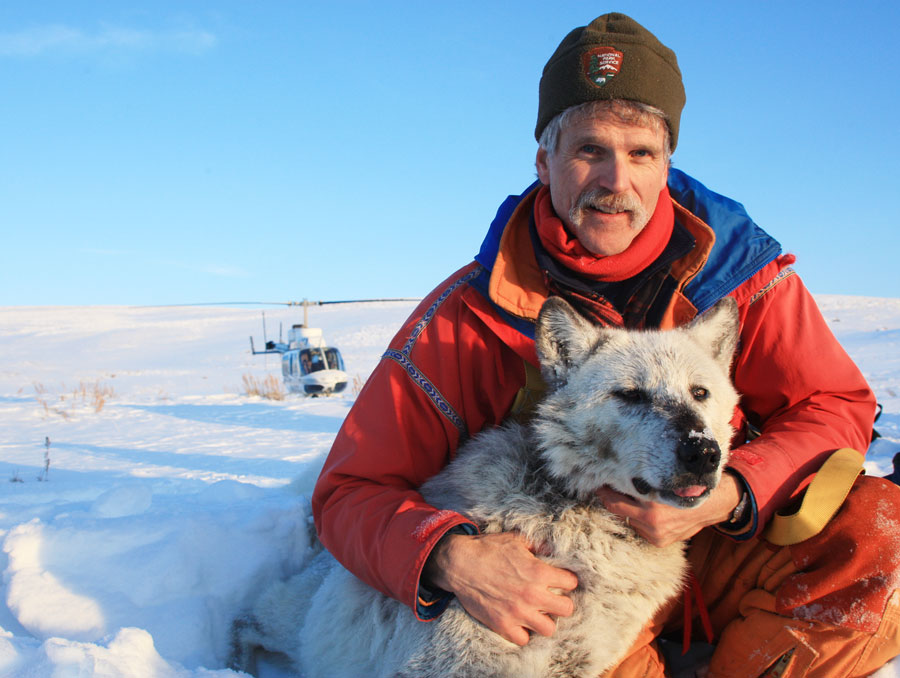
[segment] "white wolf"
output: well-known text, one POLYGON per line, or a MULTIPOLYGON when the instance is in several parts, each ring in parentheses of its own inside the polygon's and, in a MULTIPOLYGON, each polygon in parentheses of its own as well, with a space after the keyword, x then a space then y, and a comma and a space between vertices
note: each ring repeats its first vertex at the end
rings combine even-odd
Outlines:
POLYGON ((524 648, 506 641, 469 616, 455 599, 437 621, 420 623, 404 605, 366 586, 322 551, 300 575, 273 587, 261 597, 252 614, 234 627, 237 669, 255 644, 290 655, 304 678, 415 677, 529 678, 599 676, 622 657, 647 621, 682 585, 686 567, 683 543, 657 549, 599 504, 594 492, 604 484, 626 494, 687 509, 701 504, 719 481, 733 431, 729 423, 738 398, 728 375, 739 332, 736 305, 728 298, 684 328, 667 331, 632 331, 594 327, 559 298, 551 298, 543 307, 537 324, 536 343, 548 392, 529 424, 510 422, 474 437, 460 449, 455 461, 421 488, 425 498, 436 507, 458 511, 473 520, 484 533, 516 531, 547 552, 546 561, 576 573, 580 586, 572 593, 575 613, 559 620, 553 637, 534 636, 524 648))

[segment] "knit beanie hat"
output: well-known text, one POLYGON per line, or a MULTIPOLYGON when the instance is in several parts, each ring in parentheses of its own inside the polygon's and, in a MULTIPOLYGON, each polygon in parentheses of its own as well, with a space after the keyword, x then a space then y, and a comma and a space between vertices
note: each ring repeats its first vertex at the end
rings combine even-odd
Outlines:
POLYGON ((625 99, 652 105, 667 114, 672 149, 677 145, 680 116, 685 102, 685 92, 675 54, 646 29, 628 16, 620 13, 609 13, 599 17, 586 26, 574 29, 562 41, 544 68, 540 83, 538 117, 535 136, 538 140, 547 124, 558 114, 570 107, 595 100, 625 99))

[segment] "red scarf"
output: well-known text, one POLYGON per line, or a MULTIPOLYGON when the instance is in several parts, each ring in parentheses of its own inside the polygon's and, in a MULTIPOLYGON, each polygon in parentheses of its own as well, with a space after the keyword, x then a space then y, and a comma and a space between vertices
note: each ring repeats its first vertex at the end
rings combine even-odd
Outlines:
POLYGON ((674 227, 674 212, 667 187, 661 191, 654 214, 625 251, 617 255, 597 256, 588 251, 566 228, 554 211, 548 186, 542 186, 536 197, 534 212, 536 229, 542 245, 553 258, 568 269, 585 278, 598 281, 613 282, 625 280, 639 273, 659 257, 669 241, 674 227))

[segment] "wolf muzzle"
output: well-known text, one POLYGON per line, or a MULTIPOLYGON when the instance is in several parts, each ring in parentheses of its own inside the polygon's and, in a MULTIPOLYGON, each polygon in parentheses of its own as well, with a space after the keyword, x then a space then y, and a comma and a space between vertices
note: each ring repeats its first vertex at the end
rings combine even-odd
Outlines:
POLYGON ((677 456, 685 471, 701 476, 711 473, 715 473, 721 461, 721 451, 715 440, 693 432, 681 438, 677 448, 677 456))

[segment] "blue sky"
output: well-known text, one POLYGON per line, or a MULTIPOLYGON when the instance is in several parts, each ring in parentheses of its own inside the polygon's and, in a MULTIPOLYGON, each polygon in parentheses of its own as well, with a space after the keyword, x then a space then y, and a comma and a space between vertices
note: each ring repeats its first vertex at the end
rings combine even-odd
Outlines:
POLYGON ((900 224, 893 202, 898 196, 900 51, 895 35, 900 9, 898 2, 838 3, 714 2, 624 2, 609 6, 580 2, 203 2, 41 1, 11 0, 0 5, 0 305, 138 304, 421 296, 473 256, 499 202, 532 182, 538 80, 544 63, 565 33, 606 11, 626 11, 677 52, 688 94, 674 163, 712 188, 743 203, 755 220, 798 256, 797 267, 813 292, 899 297, 900 224))

